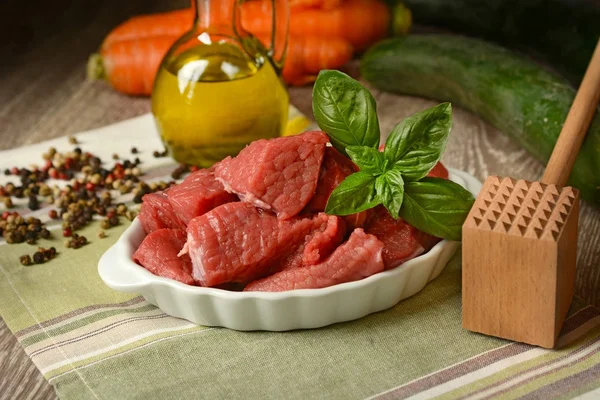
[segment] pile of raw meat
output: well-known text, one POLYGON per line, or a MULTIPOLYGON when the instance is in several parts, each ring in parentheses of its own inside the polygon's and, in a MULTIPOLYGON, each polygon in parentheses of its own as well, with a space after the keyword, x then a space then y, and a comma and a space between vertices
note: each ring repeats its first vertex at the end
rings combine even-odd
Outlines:
MULTIPOLYGON (((133 260, 154 274, 192 285, 226 288, 243 288, 247 291, 281 291, 305 288, 319 288, 361 279, 387 269, 393 268, 431 248, 439 239, 419 231, 402 220, 394 220, 382 206, 344 218, 323 213, 330 193, 344 178, 357 170, 352 161, 327 145, 329 139, 324 132, 316 131, 296 136, 257 141, 250 144, 234 158, 229 157, 210 168, 192 173, 181 183, 163 192, 144 195, 139 219, 147 235, 133 256, 133 260)), ((440 163, 433 171, 435 176, 447 177, 447 170, 440 163)))

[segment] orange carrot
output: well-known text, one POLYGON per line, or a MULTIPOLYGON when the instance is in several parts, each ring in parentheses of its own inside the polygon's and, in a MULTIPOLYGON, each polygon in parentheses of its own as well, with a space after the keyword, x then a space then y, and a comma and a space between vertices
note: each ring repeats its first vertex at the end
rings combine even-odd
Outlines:
MULTIPOLYGON (((288 49, 282 73, 284 81, 291 85, 298 86, 313 82, 321 69, 335 69, 339 68, 351 60, 353 52, 352 46, 348 42, 343 39, 337 38, 324 38, 313 36, 290 36, 288 42, 288 49)), ((258 38, 267 46, 270 42, 269 36, 262 36, 258 38)))
MULTIPOLYGON (((347 0, 332 10, 308 9, 298 10, 293 12, 290 19, 290 35, 305 35, 325 37, 337 37, 345 39, 357 50, 363 50, 370 45, 386 36, 388 32, 391 17, 389 8, 381 0, 347 0)), ((255 34, 269 34, 271 29, 271 0, 266 0, 247 1, 242 6, 242 24, 245 29, 255 34)))
MULTIPOLYGON (((192 27, 194 16, 194 12, 192 8, 187 8, 173 11, 135 16, 121 23, 110 32, 103 41, 102 46, 108 46, 117 41, 145 38, 155 36, 181 36, 192 27)), ((330 9, 335 7, 340 4, 343 0, 290 0, 289 4, 291 10, 314 7, 326 9, 330 9)), ((223 3, 223 7, 227 7, 227 3, 223 3)), ((224 14, 227 10, 220 10, 224 14)))
POLYGON ((112 42, 102 47, 99 54, 92 55, 88 63, 88 78, 105 78, 113 88, 123 93, 131 95, 150 95, 154 80, 163 57, 178 38, 177 36, 159 36, 155 37, 112 42))
MULTIPOLYGON (((133 95, 150 95, 155 77, 163 57, 177 38, 177 36, 161 36, 155 37, 120 41, 111 43, 103 47, 99 54, 92 55, 88 64, 88 77, 98 79, 102 78, 107 80, 115 89, 123 93, 133 95)), ((287 54, 283 72, 283 79, 290 85, 301 85, 313 81, 320 69, 334 69, 340 67, 352 58, 352 48, 350 44, 342 39, 333 38, 305 37, 291 36, 289 40, 287 54)), ((269 37, 260 38, 266 45, 269 41, 269 37)))
MULTIPOLYGON (((290 22, 290 33, 294 35, 304 35, 328 37, 340 37, 349 41, 355 49, 362 50, 378 40, 386 36, 390 22, 390 12, 387 6, 379 0, 290 0, 291 13, 290 22)), ((194 14, 192 8, 168 12, 136 16, 120 24, 109 33, 105 39, 102 46, 107 46, 117 41, 145 38, 155 36, 180 36, 191 28, 194 14)), ((243 4, 241 15, 243 27, 250 32, 257 34, 269 33, 272 25, 271 14, 271 0, 252 0, 243 4)))
POLYGON ((289 6, 292 11, 305 8, 320 8, 326 10, 332 9, 336 7, 341 4, 343 0, 289 0, 289 6))
POLYGON ((156 36, 180 36, 192 27, 194 14, 192 8, 168 12, 153 14, 135 16, 122 23, 115 28, 107 35, 102 44, 102 47, 107 47, 115 42, 134 39, 138 39, 156 36))

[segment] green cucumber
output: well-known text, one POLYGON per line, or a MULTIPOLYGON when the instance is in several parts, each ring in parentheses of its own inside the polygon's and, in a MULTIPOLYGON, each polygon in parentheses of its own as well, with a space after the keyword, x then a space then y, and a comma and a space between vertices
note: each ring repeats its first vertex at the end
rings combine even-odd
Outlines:
MULTIPOLYGON (((391 39, 375 45, 362 57, 361 70, 362 77, 380 90, 429 98, 451 102, 478 115, 492 125, 515 139, 536 158, 545 164, 551 154, 575 95, 575 90, 563 79, 547 71, 531 61, 498 46, 474 39, 449 35, 411 35, 404 38, 391 39)), ((582 197, 596 207, 600 207, 600 109, 593 120, 571 173, 569 184, 579 189, 582 197)))
POLYGON ((410 0, 401 0, 411 9, 415 23, 429 25, 497 42, 508 47, 515 47, 538 55, 562 73, 573 82, 579 84, 600 35, 600 3, 595 0, 410 0))

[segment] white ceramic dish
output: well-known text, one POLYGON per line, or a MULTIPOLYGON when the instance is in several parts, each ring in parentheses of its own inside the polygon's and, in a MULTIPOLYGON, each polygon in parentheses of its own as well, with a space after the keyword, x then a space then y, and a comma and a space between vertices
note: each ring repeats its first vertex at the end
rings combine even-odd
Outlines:
MULTIPOLYGON (((339 322, 354 320, 375 312, 387 309, 422 290, 427 283, 439 275, 458 247, 458 243, 445 240, 440 242, 425 254, 411 260, 392 270, 385 271, 359 281, 351 282, 320 289, 306 289, 275 293, 259 292, 235 292, 218 289, 189 286, 176 281, 156 276, 133 262, 130 258, 145 236, 140 222, 136 219, 115 244, 100 258, 98 270, 101 278, 110 287, 118 291, 140 293, 148 301, 170 315, 188 320, 201 325, 226 327, 237 330, 257 330, 280 331, 316 328, 339 322)), ((481 183, 465 172, 450 169, 450 178, 465 187, 476 195, 481 188, 481 183)))

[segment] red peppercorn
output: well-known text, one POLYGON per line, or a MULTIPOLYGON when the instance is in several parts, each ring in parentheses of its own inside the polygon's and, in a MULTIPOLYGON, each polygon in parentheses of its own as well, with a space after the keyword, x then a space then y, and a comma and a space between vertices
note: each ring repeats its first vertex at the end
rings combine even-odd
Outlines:
POLYGON ((2 214, 2 219, 5 220, 11 215, 11 213, 7 211, 4 211, 2 214))
POLYGON ((58 216, 57 211, 55 210, 51 210, 48 212, 48 216, 52 219, 56 219, 58 216))
POLYGON ((69 228, 67 228, 63 230, 63 237, 71 237, 72 235, 72 230, 69 228))
POLYGON ((95 185, 91 182, 87 182, 85 187, 86 189, 86 190, 90 191, 94 191, 95 189, 95 185))
POLYGON ((107 212, 106 216, 110 219, 112 217, 116 215, 116 211, 115 209, 111 209, 107 212))
POLYGON ((71 169, 73 164, 73 159, 69 157, 67 157, 64 162, 65 168, 67 169, 71 169))
POLYGON ((10 170, 11 174, 14 175, 19 175, 20 171, 17 167, 12 167, 10 170))
POLYGON ((51 167, 48 171, 50 178, 57 179, 59 175, 57 169, 53 167, 51 167))
POLYGON ((58 172, 58 179, 67 180, 67 176, 64 172, 60 172, 59 174, 58 172))
POLYGON ((73 185, 72 186, 72 187, 74 191, 78 191, 80 189, 81 185, 79 181, 75 181, 73 185))
POLYGON ((53 164, 51 160, 46 160, 45 162, 44 169, 47 170, 48 170, 53 167, 53 164))

